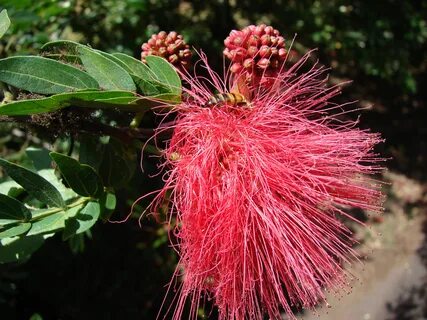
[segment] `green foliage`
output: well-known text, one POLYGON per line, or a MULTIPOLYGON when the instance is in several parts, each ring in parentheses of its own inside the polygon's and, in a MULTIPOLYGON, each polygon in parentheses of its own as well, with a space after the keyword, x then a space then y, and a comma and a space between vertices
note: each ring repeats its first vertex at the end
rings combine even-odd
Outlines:
POLYGON ((181 94, 181 82, 179 77, 176 71, 172 68, 170 68, 170 64, 162 58, 155 56, 147 56, 146 59, 147 63, 151 70, 156 76, 159 82, 167 86, 169 93, 174 94, 178 96, 181 94))
POLYGON ((118 108, 125 111, 132 111, 136 112, 147 109, 147 103, 130 92, 122 91, 82 91, 80 92, 66 93, 54 95, 44 98, 24 100, 21 100, 0 105, 0 114, 12 116, 19 115, 27 115, 45 113, 59 110, 69 106, 96 109, 107 108, 118 108))
POLYGON ((136 91, 135 85, 129 73, 115 62, 103 55, 95 51, 85 47, 81 47, 79 50, 79 55, 86 70, 86 71, 96 79, 101 87, 106 90, 117 90, 136 91))
MULTIPOLYGON (((47 159, 49 155, 48 151, 43 149, 29 148, 27 152, 37 172, 28 169, 0 158, 0 164, 12 179, 16 181, 25 191, 25 197, 16 198, 6 195, 14 185, 7 181, 0 184, 3 194, 0 193, 0 263, 16 261, 27 258, 40 247, 46 237, 62 231, 62 238, 66 240, 90 230, 101 216, 109 216, 115 207, 115 198, 112 189, 106 191, 99 176, 95 169, 86 164, 82 164, 71 157, 51 151, 50 156, 61 173, 62 180, 56 176, 50 166, 52 162, 47 159)), ((105 167, 111 170, 106 164, 105 167)))
POLYGON ((99 171, 105 186, 115 188, 120 188, 126 185, 126 184, 132 177, 136 169, 137 161, 135 150, 131 147, 124 145, 119 141, 111 138, 108 143, 103 146, 102 157, 100 164, 99 171))
POLYGON ((47 206, 65 208, 65 203, 58 190, 44 178, 36 173, 27 169, 23 167, 12 163, 3 159, 0 159, 0 164, 6 172, 32 196, 36 199, 49 205, 47 206))
POLYGON ((11 224, 17 222, 24 222, 28 220, 31 216, 31 212, 19 201, 18 201, 13 198, 6 195, 0 194, 0 205, 1 203, 0 212, 0 225, 6 225, 11 224))
POLYGON ((6 11, 5 9, 0 12, 0 38, 2 38, 4 34, 5 34, 8 29, 10 25, 10 20, 7 13, 7 9, 6 11))
POLYGON ((88 74, 72 66, 53 60, 41 57, 23 56, 17 56, 0 60, 0 80, 15 87, 34 93, 47 94, 54 94, 89 89, 97 89, 99 86, 95 79, 88 74))
POLYGON ((53 152, 50 155, 57 165, 67 183, 73 191, 82 196, 91 197, 96 197, 100 195, 103 190, 102 183, 100 178, 93 168, 85 164, 81 164, 76 160, 71 157, 59 153, 53 152))

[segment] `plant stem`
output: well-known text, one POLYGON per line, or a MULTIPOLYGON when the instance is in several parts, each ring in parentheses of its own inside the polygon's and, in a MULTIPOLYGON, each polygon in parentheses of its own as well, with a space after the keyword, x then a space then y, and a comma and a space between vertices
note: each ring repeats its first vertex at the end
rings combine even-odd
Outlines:
POLYGON ((49 209, 38 215, 30 220, 30 222, 34 222, 39 220, 56 213, 63 211, 65 212, 67 210, 85 203, 92 199, 91 197, 81 197, 74 202, 66 206, 66 208, 55 208, 49 209))

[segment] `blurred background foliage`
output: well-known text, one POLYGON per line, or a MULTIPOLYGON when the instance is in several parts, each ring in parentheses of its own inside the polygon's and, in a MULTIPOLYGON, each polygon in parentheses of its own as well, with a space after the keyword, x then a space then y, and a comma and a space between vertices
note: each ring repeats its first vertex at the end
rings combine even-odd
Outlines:
MULTIPOLYGON (((0 57, 22 54, 35 54, 42 45, 50 40, 65 39, 77 41, 105 51, 121 51, 139 58, 141 45, 153 33, 163 30, 181 32, 189 44, 207 53, 211 63, 218 70, 222 70, 222 56, 223 42, 230 30, 258 23, 270 24, 282 32, 289 45, 296 34, 293 49, 300 53, 316 47, 320 62, 333 68, 332 81, 352 79, 353 83, 344 90, 342 100, 357 100, 361 107, 366 108, 361 117, 361 126, 383 134, 385 141, 378 151, 389 158, 388 167, 424 183, 427 178, 425 167, 427 151, 426 101, 427 95, 427 0, 405 1, 393 0, 371 1, 242 0, 188 1, 144 0, 72 0, 66 1, 44 0, 0 0, 0 9, 6 8, 12 21, 11 27, 0 43, 0 57)), ((149 219, 142 222, 142 231, 134 221, 118 225, 97 225, 83 252, 75 255, 59 240, 51 240, 25 264, 17 266, 0 266, 0 293, 1 317, 5 319, 29 319, 36 311, 45 319, 154 319, 165 292, 164 287, 173 271, 176 259, 168 246, 166 229, 149 219)), ((9 125, 2 124, 0 128, 0 156, 16 158, 23 154, 24 145, 45 145, 46 139, 30 135, 9 125)), ((149 171, 134 177, 133 182, 118 195, 119 212, 126 214, 132 203, 150 182, 149 171)), ((151 163, 151 172, 156 172, 155 164, 151 163)))

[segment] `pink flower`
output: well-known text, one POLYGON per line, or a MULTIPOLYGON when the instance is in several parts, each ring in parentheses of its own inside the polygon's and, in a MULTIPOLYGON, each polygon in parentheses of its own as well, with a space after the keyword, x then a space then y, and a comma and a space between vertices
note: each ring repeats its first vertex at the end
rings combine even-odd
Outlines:
POLYGON ((242 73, 233 74, 224 81, 208 67, 203 57, 210 79, 211 88, 199 78, 183 74, 184 79, 191 87, 185 91, 191 97, 177 107, 178 116, 173 135, 165 152, 166 164, 169 169, 164 188, 156 199, 158 205, 169 192, 172 203, 171 216, 176 218, 175 233, 180 260, 175 276, 181 278, 172 319, 181 319, 186 301, 190 302, 189 319, 196 319, 197 311, 205 299, 212 299, 219 312, 219 319, 262 319, 265 314, 272 319, 279 319, 283 310, 293 319, 292 307, 310 307, 325 299, 324 288, 338 289, 346 286, 348 276, 343 270, 342 262, 349 262, 358 255, 351 249, 353 243, 351 233, 341 221, 340 216, 352 218, 346 213, 346 208, 353 207, 370 210, 379 210, 379 183, 367 176, 379 172, 379 159, 373 152, 373 148, 380 140, 378 135, 356 128, 357 122, 345 119, 344 114, 351 111, 350 107, 328 102, 341 91, 338 86, 327 88, 325 69, 314 64, 307 72, 299 73, 300 69, 308 63, 309 54, 288 70, 279 69, 269 90, 248 87, 253 96, 248 103, 239 105, 225 102, 209 108, 205 105, 214 92, 227 93, 241 79, 242 73))

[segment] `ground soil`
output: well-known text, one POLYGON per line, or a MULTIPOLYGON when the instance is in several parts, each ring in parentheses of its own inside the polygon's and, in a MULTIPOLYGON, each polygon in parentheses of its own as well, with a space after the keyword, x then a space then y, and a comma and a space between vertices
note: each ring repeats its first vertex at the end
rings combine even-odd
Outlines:
POLYGON ((299 317, 299 319, 310 320, 427 320, 427 289, 427 261, 426 213, 421 211, 415 217, 408 217, 407 211, 399 210, 391 215, 385 215, 384 221, 363 231, 364 244, 359 249, 366 258, 361 264, 354 264, 350 271, 359 279, 352 282, 353 288, 351 292, 340 297, 332 294, 328 296, 328 302, 330 306, 320 305, 314 312, 307 312, 299 317))

